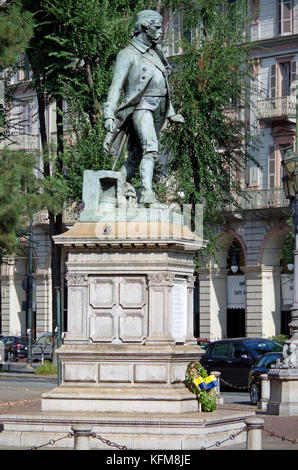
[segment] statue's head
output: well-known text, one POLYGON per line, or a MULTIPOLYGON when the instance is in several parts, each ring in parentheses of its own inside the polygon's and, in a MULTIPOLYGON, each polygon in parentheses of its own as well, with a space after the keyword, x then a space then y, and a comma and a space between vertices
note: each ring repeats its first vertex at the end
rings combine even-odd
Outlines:
POLYGON ((157 11, 151 10, 141 10, 137 15, 133 36, 136 36, 143 31, 147 33, 154 42, 156 42, 161 39, 162 33, 162 27, 163 19, 161 15, 157 11))

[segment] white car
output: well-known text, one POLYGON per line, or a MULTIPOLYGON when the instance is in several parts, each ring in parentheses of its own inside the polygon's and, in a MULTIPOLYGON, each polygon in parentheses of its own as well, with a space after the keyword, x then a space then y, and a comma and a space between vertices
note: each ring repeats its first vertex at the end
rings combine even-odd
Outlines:
POLYGON ((34 344, 32 347, 32 359, 35 360, 42 360, 40 359, 48 360, 52 360, 53 352, 53 337, 52 333, 44 333, 34 344))

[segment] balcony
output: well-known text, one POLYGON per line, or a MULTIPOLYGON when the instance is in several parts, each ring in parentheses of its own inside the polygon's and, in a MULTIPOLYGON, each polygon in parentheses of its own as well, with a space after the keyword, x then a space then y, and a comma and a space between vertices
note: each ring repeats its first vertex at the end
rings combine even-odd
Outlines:
POLYGON ((10 139, 10 141, 5 141, 4 144, 9 146, 10 151, 11 150, 36 151, 40 149, 40 139, 38 135, 34 134, 22 134, 18 135, 12 135, 10 139))
POLYGON ((241 201, 240 206, 241 204, 242 209, 248 210, 255 209, 262 209, 283 208, 287 208, 289 204, 285 196, 283 188, 275 188, 271 189, 249 190, 244 191, 244 196, 241 201))
POLYGON ((295 97, 288 96, 284 97, 271 99, 261 100, 257 101, 257 112, 259 120, 263 120, 272 121, 280 119, 292 119, 296 117, 296 101, 295 97))
POLYGON ((246 190, 243 192, 243 196, 237 196, 236 199, 238 206, 231 204, 226 209, 226 216, 231 220, 241 220, 243 217, 243 211, 250 211, 251 214, 255 213, 257 217, 271 218, 272 217, 289 217, 290 213, 289 207, 289 203, 285 196, 283 188, 275 188, 273 189, 268 189, 246 190))
MULTIPOLYGON (((74 225, 79 218, 79 214, 77 208, 77 203, 71 203, 73 204, 65 205, 65 206, 63 210, 63 222, 66 227, 74 225)), ((42 210, 34 214, 33 219, 33 224, 36 225, 48 225, 49 223, 49 218, 48 211, 46 210, 42 210)))

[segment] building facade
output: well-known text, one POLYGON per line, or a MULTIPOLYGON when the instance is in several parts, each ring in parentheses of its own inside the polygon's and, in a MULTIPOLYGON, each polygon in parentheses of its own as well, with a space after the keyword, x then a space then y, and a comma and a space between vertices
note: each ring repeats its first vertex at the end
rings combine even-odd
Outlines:
POLYGON ((255 71, 259 90, 254 97, 254 105, 250 111, 249 120, 250 127, 256 132, 262 143, 262 147, 254 156, 260 166, 250 164, 243 178, 245 197, 239 202, 245 212, 240 214, 230 209, 227 223, 217 235, 219 248, 215 256, 208 259, 204 268, 199 270, 198 296, 199 294, 197 332, 199 336, 213 339, 240 336, 251 336, 271 337, 281 333, 288 333, 291 304, 293 300, 293 278, 292 267, 282 264, 282 250, 290 228, 287 223, 290 214, 282 186, 282 171, 281 162, 288 148, 294 148, 296 137, 296 81, 298 54, 298 0, 250 0, 249 5, 253 14, 253 20, 250 26, 250 36, 254 46, 253 51, 256 66, 255 71), (237 258, 238 271, 234 272, 230 269, 232 252, 237 258))
MULTIPOLYGON (((250 36, 254 46, 255 70, 258 86, 253 109, 243 116, 261 139, 262 147, 254 156, 261 166, 251 164, 242 176, 245 195, 239 202, 243 210, 241 214, 231 207, 227 212, 227 222, 217 234, 217 250, 214 256, 207 257, 198 272, 195 294, 195 336, 212 339, 241 336, 271 337, 281 333, 287 333, 293 292, 293 272, 282 261, 282 248, 290 228, 287 222, 290 214, 282 187, 282 174, 281 161, 287 149, 296 143, 296 80, 298 56, 298 0, 249 0, 248 4, 254 16, 250 27, 250 36)), ((28 245, 25 239, 23 252, 5 260, 1 268, 1 334, 23 334, 26 330, 26 293, 22 284, 27 275, 28 245)), ((51 279, 51 242, 49 238, 48 222, 46 214, 37 214, 34 221, 34 244, 35 310, 34 321, 37 337, 45 331, 51 331, 52 320, 51 279)), ((11 118, 18 121, 21 114, 23 124, 15 129, 15 146, 27 150, 40 148, 40 139, 38 133, 36 97, 25 86, 31 75, 22 74, 12 79, 24 84, 18 90, 11 112, 11 118)), ((182 33, 181 28, 180 13, 176 12, 170 23, 170 40, 167 51, 169 56, 181 53, 179 42, 182 33)), ((50 104, 47 110, 48 140, 55 140, 56 132, 55 104, 50 104)), ((64 213, 65 228, 74 222, 73 213, 64 213)), ((61 268, 63 274, 65 265, 62 259, 61 268)))

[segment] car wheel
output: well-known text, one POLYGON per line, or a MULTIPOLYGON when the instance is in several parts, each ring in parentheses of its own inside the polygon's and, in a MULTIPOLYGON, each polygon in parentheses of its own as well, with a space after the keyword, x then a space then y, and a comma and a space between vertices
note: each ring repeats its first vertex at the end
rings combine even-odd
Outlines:
POLYGON ((251 402, 253 405, 257 405, 257 403, 260 399, 260 392, 259 388, 256 384, 252 384, 250 390, 250 398, 251 402))

